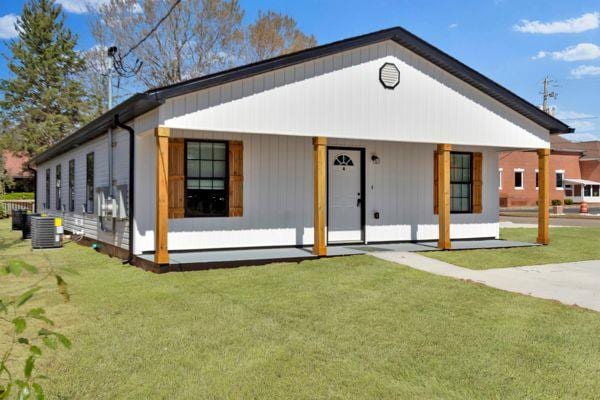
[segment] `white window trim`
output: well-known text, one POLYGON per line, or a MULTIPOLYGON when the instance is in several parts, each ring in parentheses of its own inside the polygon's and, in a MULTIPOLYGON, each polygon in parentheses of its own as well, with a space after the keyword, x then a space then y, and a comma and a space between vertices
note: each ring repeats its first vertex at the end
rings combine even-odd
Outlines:
POLYGON ((522 168, 515 168, 514 171, 515 173, 520 172, 521 174, 521 185, 519 188, 518 186, 514 186, 514 189, 517 190, 524 190, 524 182, 525 178, 524 174, 525 170, 522 168))
POLYGON ((499 190, 502 190, 502 184, 503 172, 503 168, 499 168, 499 190))
POLYGON ((538 179, 536 179, 536 188, 534 189, 539 190, 539 169, 536 168, 535 171, 535 177, 536 175, 538 179))
POLYGON ((565 170, 555 170, 555 184, 556 182, 556 175, 558 174, 562 174, 563 186, 561 187, 556 187, 556 191, 557 190, 563 191, 564 189, 565 170))

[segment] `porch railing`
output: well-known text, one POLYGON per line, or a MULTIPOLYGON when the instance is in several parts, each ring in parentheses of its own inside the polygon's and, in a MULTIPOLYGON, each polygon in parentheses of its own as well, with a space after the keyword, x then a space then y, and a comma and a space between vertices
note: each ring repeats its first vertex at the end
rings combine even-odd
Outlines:
POLYGON ((0 200, 0 207, 9 215, 11 215, 13 210, 27 210, 33 212, 35 207, 34 200, 0 200))

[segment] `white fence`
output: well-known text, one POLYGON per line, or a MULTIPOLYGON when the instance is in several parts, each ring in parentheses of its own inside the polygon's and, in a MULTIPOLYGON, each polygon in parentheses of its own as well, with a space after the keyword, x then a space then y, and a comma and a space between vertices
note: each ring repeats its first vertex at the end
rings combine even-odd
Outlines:
POLYGON ((27 210, 33 212, 35 207, 34 200, 0 200, 0 206, 5 210, 8 215, 11 215, 13 210, 27 210))

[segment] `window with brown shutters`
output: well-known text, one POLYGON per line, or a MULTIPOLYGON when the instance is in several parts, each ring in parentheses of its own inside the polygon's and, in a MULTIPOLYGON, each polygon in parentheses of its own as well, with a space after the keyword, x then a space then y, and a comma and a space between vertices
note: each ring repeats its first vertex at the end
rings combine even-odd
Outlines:
POLYGON ((228 143, 229 155, 229 182, 228 215, 231 217, 239 217, 243 216, 243 142, 239 141, 231 141, 228 143))
MULTIPOLYGON (((482 213, 482 153, 469 153, 451 152, 451 172, 450 176, 451 184, 451 213, 482 213)), ((439 186, 437 177, 438 175, 438 153, 434 150, 434 167, 433 192, 434 214, 438 214, 438 191, 439 186)))

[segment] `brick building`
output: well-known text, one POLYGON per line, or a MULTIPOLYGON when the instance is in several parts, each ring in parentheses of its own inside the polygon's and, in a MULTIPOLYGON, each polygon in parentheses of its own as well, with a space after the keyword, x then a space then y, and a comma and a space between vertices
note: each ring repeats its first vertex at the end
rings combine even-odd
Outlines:
MULTIPOLYGON (((577 204, 583 200, 592 203, 596 202, 600 203, 600 141, 580 142, 581 143, 572 142, 557 135, 551 138, 552 151, 550 158, 550 169, 551 173, 550 186, 550 199, 563 201, 568 198, 577 204)), ((504 207, 535 206, 538 198, 538 157, 534 151, 511 151, 500 153, 499 158, 500 198, 500 205, 504 207)))

